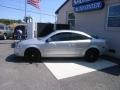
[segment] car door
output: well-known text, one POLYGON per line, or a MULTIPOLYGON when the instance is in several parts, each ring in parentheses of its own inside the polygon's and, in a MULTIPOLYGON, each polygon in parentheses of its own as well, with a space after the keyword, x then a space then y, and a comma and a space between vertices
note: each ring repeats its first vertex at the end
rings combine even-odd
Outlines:
POLYGON ((76 33, 72 33, 72 34, 70 37, 71 42, 70 40, 69 45, 70 46, 72 50, 70 51, 72 51, 72 55, 75 56, 83 56, 85 50, 89 47, 91 42, 91 38, 81 34, 76 33))
POLYGON ((44 55, 48 57, 62 57, 60 56, 64 57, 68 57, 71 56, 72 52, 72 49, 69 43, 69 38, 71 34, 66 32, 62 33, 59 33, 47 39, 47 41, 45 45, 43 46, 45 47, 44 50, 44 55))

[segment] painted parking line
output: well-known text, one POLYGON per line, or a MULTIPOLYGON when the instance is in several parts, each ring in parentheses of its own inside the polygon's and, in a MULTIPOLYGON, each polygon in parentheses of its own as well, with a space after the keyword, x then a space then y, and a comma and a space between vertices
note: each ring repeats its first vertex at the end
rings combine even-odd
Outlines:
POLYGON ((75 76, 84 74, 99 70, 114 66, 117 64, 110 62, 106 60, 102 60, 104 59, 100 60, 99 60, 93 63, 89 63, 84 61, 79 61, 73 60, 73 62, 57 62, 57 60, 54 62, 44 62, 44 63, 47 67, 58 80, 61 79, 67 78, 75 76))

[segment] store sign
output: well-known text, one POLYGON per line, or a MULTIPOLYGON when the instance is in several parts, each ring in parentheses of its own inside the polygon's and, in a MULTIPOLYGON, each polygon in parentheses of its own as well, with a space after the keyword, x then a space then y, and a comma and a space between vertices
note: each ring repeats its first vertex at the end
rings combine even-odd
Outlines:
POLYGON ((73 0, 73 7, 75 12, 82 12, 94 10, 101 9, 104 7, 104 3, 103 0, 73 0))
POLYGON ((102 9, 104 7, 104 3, 99 1, 100 2, 96 2, 88 4, 82 5, 75 7, 74 6, 74 11, 77 12, 92 11, 90 10, 102 9))
POLYGON ((72 3, 73 7, 81 4, 85 4, 97 1, 102 1, 100 0, 73 0, 72 3))

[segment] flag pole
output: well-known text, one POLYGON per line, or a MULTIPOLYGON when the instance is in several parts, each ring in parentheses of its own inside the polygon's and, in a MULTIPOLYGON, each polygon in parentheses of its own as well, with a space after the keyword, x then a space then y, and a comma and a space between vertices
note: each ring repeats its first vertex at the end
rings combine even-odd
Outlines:
POLYGON ((40 9, 39 7, 40 11, 40 22, 42 22, 41 18, 42 16, 41 15, 41 11, 42 6, 39 4, 41 7, 40 9))
MULTIPOLYGON (((27 4, 27 0, 25 0, 25 16, 24 17, 25 21, 25 25, 27 23, 26 13, 27 11, 26 12, 27 4)), ((25 39, 26 39, 28 35, 27 36, 28 31, 27 33, 27 27, 25 26, 25 39)))
POLYGON ((26 10, 27 6, 26 8, 27 2, 26 0, 25 1, 25 20, 26 24, 27 22, 26 18, 27 20, 26 15, 26 10))

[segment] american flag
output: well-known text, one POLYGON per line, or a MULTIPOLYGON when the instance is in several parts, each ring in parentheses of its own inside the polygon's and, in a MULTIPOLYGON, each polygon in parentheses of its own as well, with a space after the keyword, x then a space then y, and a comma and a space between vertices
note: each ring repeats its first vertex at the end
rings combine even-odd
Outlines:
POLYGON ((37 8, 39 8, 39 0, 27 0, 27 4, 29 4, 37 8))

